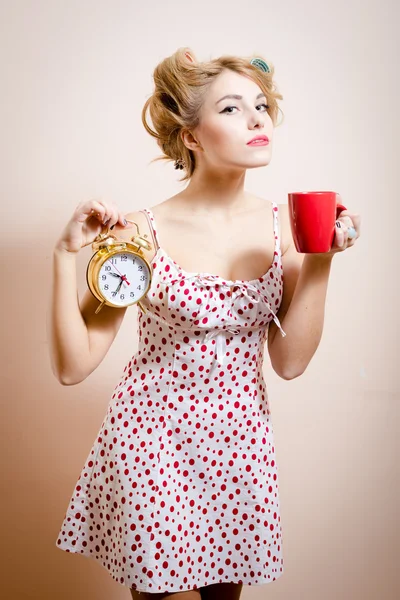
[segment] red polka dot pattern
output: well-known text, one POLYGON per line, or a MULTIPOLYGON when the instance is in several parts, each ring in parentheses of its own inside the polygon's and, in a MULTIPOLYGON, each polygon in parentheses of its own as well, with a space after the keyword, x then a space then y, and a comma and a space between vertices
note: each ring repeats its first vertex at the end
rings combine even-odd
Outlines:
MULTIPOLYGON (((139 591, 154 593, 184 591, 223 582, 259 585, 274 581, 283 574, 282 534, 279 503, 278 474, 268 396, 262 370, 269 323, 273 319, 280 325, 276 315, 282 299, 283 277, 278 228, 278 206, 273 204, 275 247, 274 262, 264 276, 252 281, 228 281, 208 273, 188 274, 159 247, 153 262, 152 284, 143 302, 147 312, 138 311, 139 349, 127 364, 110 400, 107 412, 72 494, 57 540, 57 548, 93 558, 106 568, 115 581, 139 591)), ((151 221, 158 244, 154 214, 145 208, 151 221)))

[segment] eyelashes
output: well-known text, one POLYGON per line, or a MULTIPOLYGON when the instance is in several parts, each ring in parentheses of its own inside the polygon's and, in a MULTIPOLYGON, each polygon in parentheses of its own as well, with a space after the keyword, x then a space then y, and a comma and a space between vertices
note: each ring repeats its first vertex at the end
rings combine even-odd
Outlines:
MULTIPOLYGON (((225 113, 228 114, 233 114, 232 112, 228 112, 228 109, 237 108, 236 106, 228 106, 219 113, 221 114, 225 113)), ((270 107, 270 106, 266 104, 261 104, 257 106, 264 106, 266 109, 267 111, 270 107)))

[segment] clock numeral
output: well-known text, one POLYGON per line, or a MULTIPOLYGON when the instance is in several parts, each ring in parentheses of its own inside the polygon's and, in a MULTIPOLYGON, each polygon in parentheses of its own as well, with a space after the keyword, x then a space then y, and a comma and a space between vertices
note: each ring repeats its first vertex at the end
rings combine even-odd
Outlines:
POLYGON ((105 279, 106 281, 107 276, 103 274, 102 277, 103 282, 105 279))
POLYGON ((143 274, 140 278, 141 281, 145 280, 146 278, 145 274, 144 276, 143 274))
POLYGON ((120 297, 121 300, 124 300, 125 296, 124 294, 121 294, 120 297))
POLYGON ((110 271, 111 269, 112 268, 108 265, 105 266, 105 271, 110 271))
POLYGON ((134 298, 134 292, 130 292, 130 297, 133 298, 134 298))
POLYGON ((141 271, 143 270, 143 266, 141 265, 139 265, 138 270, 141 271))
POLYGON ((105 284, 104 287, 105 290, 108 290, 109 288, 109 284, 105 284))
POLYGON ((121 262, 123 262, 127 261, 128 258, 127 255, 121 255, 121 262))

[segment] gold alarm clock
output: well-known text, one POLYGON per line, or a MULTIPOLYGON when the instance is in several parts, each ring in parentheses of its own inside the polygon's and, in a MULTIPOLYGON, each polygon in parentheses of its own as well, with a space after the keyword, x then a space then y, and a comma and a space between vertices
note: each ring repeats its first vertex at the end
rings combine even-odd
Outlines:
POLYGON ((151 250, 152 246, 145 238, 140 235, 138 225, 132 221, 128 221, 135 224, 137 229, 137 235, 133 236, 129 242, 119 239, 108 230, 99 234, 92 244, 92 248, 95 252, 87 265, 86 278, 88 286, 93 295, 100 301, 100 305, 96 308, 95 314, 99 313, 104 304, 118 308, 127 307, 136 303, 145 314, 146 310, 140 301, 146 294, 151 285, 152 275, 152 269, 150 264, 144 256, 143 249, 151 250))

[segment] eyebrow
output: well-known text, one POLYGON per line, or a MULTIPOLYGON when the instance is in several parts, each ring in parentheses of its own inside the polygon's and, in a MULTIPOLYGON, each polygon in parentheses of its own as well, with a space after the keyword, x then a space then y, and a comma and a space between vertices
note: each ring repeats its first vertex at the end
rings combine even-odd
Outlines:
MULTIPOLYGON (((232 95, 227 95, 223 97, 215 103, 217 104, 223 100, 227 98, 241 100, 243 97, 239 95, 235 94, 230 94, 232 95)), ((256 100, 262 97, 266 97, 264 93, 261 93, 257 95, 256 100)))

